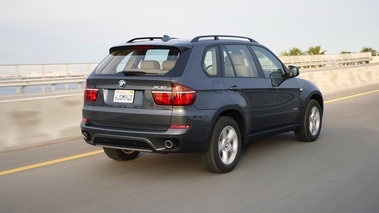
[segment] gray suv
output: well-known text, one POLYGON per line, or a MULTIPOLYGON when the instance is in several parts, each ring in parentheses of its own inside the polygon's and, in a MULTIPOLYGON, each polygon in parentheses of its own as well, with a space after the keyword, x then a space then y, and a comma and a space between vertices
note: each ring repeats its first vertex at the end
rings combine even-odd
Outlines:
POLYGON ((109 54, 88 77, 84 94, 83 119, 81 123, 81 129, 84 139, 88 144, 103 147, 105 154, 112 159, 121 161, 134 159, 142 152, 167 153, 192 152, 200 153, 201 160, 205 168, 212 172, 223 173, 231 171, 236 165, 239 159, 242 146, 255 138, 294 130, 297 140, 308 142, 315 141, 321 132, 323 109, 323 96, 315 85, 308 81, 298 78, 299 70, 295 65, 287 67, 267 48, 248 37, 224 35, 206 35, 187 40, 177 39, 167 36, 134 38, 123 44, 110 48, 109 54))

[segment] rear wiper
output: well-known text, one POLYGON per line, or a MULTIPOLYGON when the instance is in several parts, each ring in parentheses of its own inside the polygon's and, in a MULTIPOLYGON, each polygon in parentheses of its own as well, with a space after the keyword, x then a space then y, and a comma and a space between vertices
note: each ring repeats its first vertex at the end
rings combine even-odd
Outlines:
POLYGON ((125 70, 121 72, 125 75, 134 75, 132 76, 137 75, 146 75, 147 73, 148 72, 140 71, 125 71, 125 70))

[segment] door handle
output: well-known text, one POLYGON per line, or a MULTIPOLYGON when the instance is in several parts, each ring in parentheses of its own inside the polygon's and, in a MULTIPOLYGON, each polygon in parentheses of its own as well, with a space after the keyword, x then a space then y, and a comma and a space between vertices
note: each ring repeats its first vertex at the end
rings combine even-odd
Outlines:
POLYGON ((277 90, 279 88, 277 86, 273 86, 269 88, 272 90, 277 90))
POLYGON ((231 88, 230 86, 230 90, 235 91, 239 91, 240 89, 240 88, 236 86, 232 86, 231 88))

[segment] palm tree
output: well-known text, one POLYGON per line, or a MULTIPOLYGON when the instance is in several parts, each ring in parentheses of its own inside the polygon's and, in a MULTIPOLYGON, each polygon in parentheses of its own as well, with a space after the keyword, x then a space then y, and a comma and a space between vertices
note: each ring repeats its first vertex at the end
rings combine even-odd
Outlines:
POLYGON ((299 48, 295 47, 292 48, 288 50, 290 51, 286 52, 284 51, 279 55, 284 56, 290 56, 303 55, 303 53, 299 48))
POLYGON ((372 56, 375 56, 377 54, 376 50, 373 49, 369 47, 366 47, 362 48, 361 52, 371 52, 372 56))
POLYGON ((325 54, 326 50, 321 51, 321 45, 317 45, 319 46, 309 47, 309 48, 307 52, 306 53, 310 55, 321 55, 325 54))

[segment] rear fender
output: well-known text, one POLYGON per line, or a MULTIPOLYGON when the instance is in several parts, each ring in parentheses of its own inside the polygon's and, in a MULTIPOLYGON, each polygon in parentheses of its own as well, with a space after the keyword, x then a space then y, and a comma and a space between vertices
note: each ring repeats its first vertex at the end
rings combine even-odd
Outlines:
POLYGON ((211 124, 209 129, 208 130, 206 141, 207 141, 207 146, 209 145, 209 141, 215 124, 217 120, 220 116, 226 116, 230 117, 234 119, 238 125, 240 129, 242 138, 242 143, 244 143, 245 134, 246 130, 246 121, 244 116, 243 115, 243 110, 237 105, 228 105, 222 107, 216 111, 211 121, 211 124))

